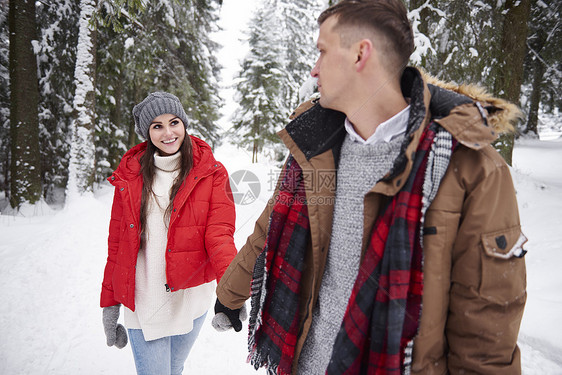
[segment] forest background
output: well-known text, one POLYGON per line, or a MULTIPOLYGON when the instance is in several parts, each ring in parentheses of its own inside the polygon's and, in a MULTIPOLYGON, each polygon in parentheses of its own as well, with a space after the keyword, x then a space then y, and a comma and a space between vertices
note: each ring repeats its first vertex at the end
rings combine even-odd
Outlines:
MULTIPOLYGON (((24 205, 47 204, 59 207, 74 196, 90 192, 114 170, 124 152, 138 142, 130 109, 150 92, 161 90, 172 92, 180 98, 189 116, 191 132, 215 147, 226 141, 250 150, 253 161, 261 154, 281 162, 284 156, 275 132, 286 124, 289 114, 306 96, 303 88, 316 57, 315 40, 317 33, 316 16, 334 1, 316 0, 260 0, 247 27, 248 54, 240 61, 239 72, 231 88, 233 98, 221 98, 221 70, 223 62, 217 60, 217 52, 222 47, 211 36, 218 31, 218 17, 223 0, 80 0, 0 0, 0 209, 3 213, 16 211, 24 205), (235 103, 226 129, 218 125, 225 99, 235 103)), ((560 21, 561 2, 540 0, 470 0, 466 1, 408 0, 406 4, 414 28, 416 49, 410 62, 441 80, 477 84, 521 107, 523 114, 515 134, 502 137, 495 145, 510 165, 515 136, 537 137, 543 126, 560 126, 558 119, 561 104, 562 36, 560 21)))

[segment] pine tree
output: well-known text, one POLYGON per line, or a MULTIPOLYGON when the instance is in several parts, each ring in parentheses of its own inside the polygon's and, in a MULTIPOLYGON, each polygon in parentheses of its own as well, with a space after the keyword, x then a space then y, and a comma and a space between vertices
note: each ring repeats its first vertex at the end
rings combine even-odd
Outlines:
MULTIPOLYGON (((95 175, 94 180, 98 182, 103 181, 117 166, 122 155, 138 141, 134 133, 134 128, 129 129, 129 113, 125 109, 130 107, 127 95, 127 90, 134 80, 127 75, 135 73, 129 71, 126 58, 126 50, 130 44, 132 25, 141 25, 139 21, 146 10, 145 4, 140 0, 101 0, 93 17, 98 26, 96 37, 96 87, 95 110, 96 114, 95 133, 95 175)), ((153 63, 149 61, 148 66, 153 63)))
POLYGON ((218 93, 218 80, 220 67, 213 53, 218 49, 218 45, 210 39, 210 34, 216 30, 216 23, 218 19, 218 5, 221 1, 211 0, 187 1, 181 2, 172 2, 161 8, 163 12, 162 19, 170 22, 168 29, 157 28, 156 33, 159 40, 164 42, 169 52, 164 55, 163 68, 159 76, 159 82, 166 85, 180 98, 191 121, 191 132, 201 136, 210 143, 216 144, 219 139, 216 123, 220 106, 220 101, 218 93))
POLYGON ((532 3, 531 17, 529 35, 527 42, 528 49, 527 53, 525 71, 526 82, 530 85, 531 92, 528 105, 528 113, 527 122, 524 133, 538 137, 539 127, 539 112, 552 114, 558 112, 562 101, 559 90, 562 77, 562 50, 560 46, 562 42, 562 27, 560 27, 560 14, 562 6, 560 2, 548 4, 543 1, 539 0, 532 3))
POLYGON ((129 104, 127 97, 127 90, 131 90, 133 79, 129 77, 126 58, 126 44, 130 34, 126 31, 129 26, 125 24, 123 31, 117 31, 111 25, 106 27, 99 27, 98 38, 96 87, 98 94, 96 98, 96 165, 96 181, 104 180, 112 171, 116 169, 122 155, 138 141, 134 133, 134 128, 129 130, 129 115, 127 111, 129 104), (134 136, 129 143, 129 132, 134 136))
POLYGON ((416 50, 412 56, 412 63, 423 68, 436 77, 446 81, 478 84, 489 88, 493 87, 494 79, 490 66, 495 63, 499 41, 497 28, 501 21, 501 12, 497 7, 497 2, 493 0, 469 0, 465 2, 454 1, 450 2, 438 0, 409 0, 407 4, 410 10, 409 14, 414 30, 416 50))
POLYGON ((34 41, 38 40, 35 16, 35 0, 9 0, 9 26, 10 36, 9 55, 10 89, 11 169, 10 178, 11 188, 10 203, 13 208, 18 208, 24 203, 35 204, 41 199, 41 192, 38 113, 38 98, 39 94, 37 74, 37 66, 34 41))
POLYGON ((257 156, 264 146, 276 142, 275 128, 282 124, 288 115, 288 111, 282 89, 284 81, 282 45, 278 42, 282 39, 279 34, 278 19, 279 6, 277 0, 269 0, 264 2, 261 9, 257 11, 251 21, 249 29, 249 41, 250 51, 243 61, 241 71, 236 86, 237 94, 236 98, 240 106, 234 115, 233 124, 233 130, 239 144, 252 150, 252 162, 257 162, 257 156))
POLYGON ((68 179, 69 130, 72 117, 72 106, 75 89, 74 82, 74 72, 76 60, 77 30, 77 22, 80 11, 76 2, 69 0, 57 0, 50 3, 38 3, 37 16, 41 32, 40 45, 40 50, 38 54, 39 70, 39 88, 40 92, 39 103, 41 161, 43 193, 47 203, 59 203, 64 201, 64 190, 68 179))
POLYGON ((299 94, 300 88, 310 75, 311 70, 317 57, 317 53, 315 45, 315 38, 318 28, 316 20, 321 11, 321 2, 317 0, 280 0, 281 18, 278 22, 282 25, 283 50, 282 53, 284 58, 283 69, 286 75, 285 81, 282 86, 284 90, 284 99, 289 113, 307 98, 301 98, 299 94))
POLYGON ((273 148, 275 153, 280 153, 274 146, 280 142, 275 132, 287 122, 289 115, 304 98, 299 97, 299 90, 309 75, 316 58, 314 35, 317 29, 316 18, 320 12, 321 0, 270 0, 264 2, 251 21, 248 40, 250 51, 242 63, 241 72, 236 84, 237 96, 240 106, 235 113, 232 130, 240 145, 251 149, 253 162, 257 161, 257 156, 266 144, 273 148))

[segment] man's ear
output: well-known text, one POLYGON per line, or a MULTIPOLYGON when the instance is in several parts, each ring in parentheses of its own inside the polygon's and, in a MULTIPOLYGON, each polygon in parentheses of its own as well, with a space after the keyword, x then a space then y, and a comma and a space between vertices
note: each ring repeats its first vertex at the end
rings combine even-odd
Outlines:
POLYGON ((368 39, 363 39, 358 42, 357 51, 356 61, 355 63, 357 72, 362 71, 365 67, 367 62, 373 53, 373 46, 372 42, 368 39))

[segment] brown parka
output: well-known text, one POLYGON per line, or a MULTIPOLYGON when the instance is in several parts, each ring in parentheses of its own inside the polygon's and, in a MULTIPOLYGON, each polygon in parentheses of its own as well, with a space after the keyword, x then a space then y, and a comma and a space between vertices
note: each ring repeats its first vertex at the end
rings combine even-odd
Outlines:
MULTIPOLYGON (((456 88, 476 101, 432 85, 428 85, 417 70, 408 67, 402 78, 402 91, 411 101, 410 123, 417 121, 422 124, 404 146, 405 167, 391 178, 382 178, 364 197, 363 253, 376 217, 383 203, 401 189, 412 167, 412 154, 416 149, 423 129, 433 119, 448 131, 461 143, 453 154, 437 195, 427 212, 424 227, 424 286, 422 312, 419 330, 414 342, 412 374, 521 374, 521 366, 517 339, 526 297, 526 274, 524 260, 519 250, 526 239, 521 232, 515 193, 508 166, 490 144, 517 114, 517 108, 472 87, 456 88)), ((298 110, 294 119, 279 135, 303 170, 310 223, 310 239, 300 297, 300 331, 293 368, 293 373, 311 324, 312 312, 318 296, 331 236, 336 175, 340 147, 345 135, 343 114, 322 108, 319 104, 307 103, 298 110)), ((256 222, 254 231, 227 270, 216 288, 219 302, 232 309, 240 308, 249 297, 251 278, 255 260, 264 247, 273 198, 256 222)))

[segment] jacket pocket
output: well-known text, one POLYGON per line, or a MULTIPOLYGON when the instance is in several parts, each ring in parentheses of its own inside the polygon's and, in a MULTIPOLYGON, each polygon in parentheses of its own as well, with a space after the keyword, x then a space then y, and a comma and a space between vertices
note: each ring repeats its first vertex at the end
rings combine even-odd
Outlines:
POLYGON ((523 257, 526 252, 522 247, 527 240, 518 226, 504 230, 481 235, 481 245, 482 249, 481 260, 481 268, 482 276, 479 291, 481 297, 488 300, 499 304, 506 305, 524 296, 526 287, 526 276, 525 263, 523 257))

